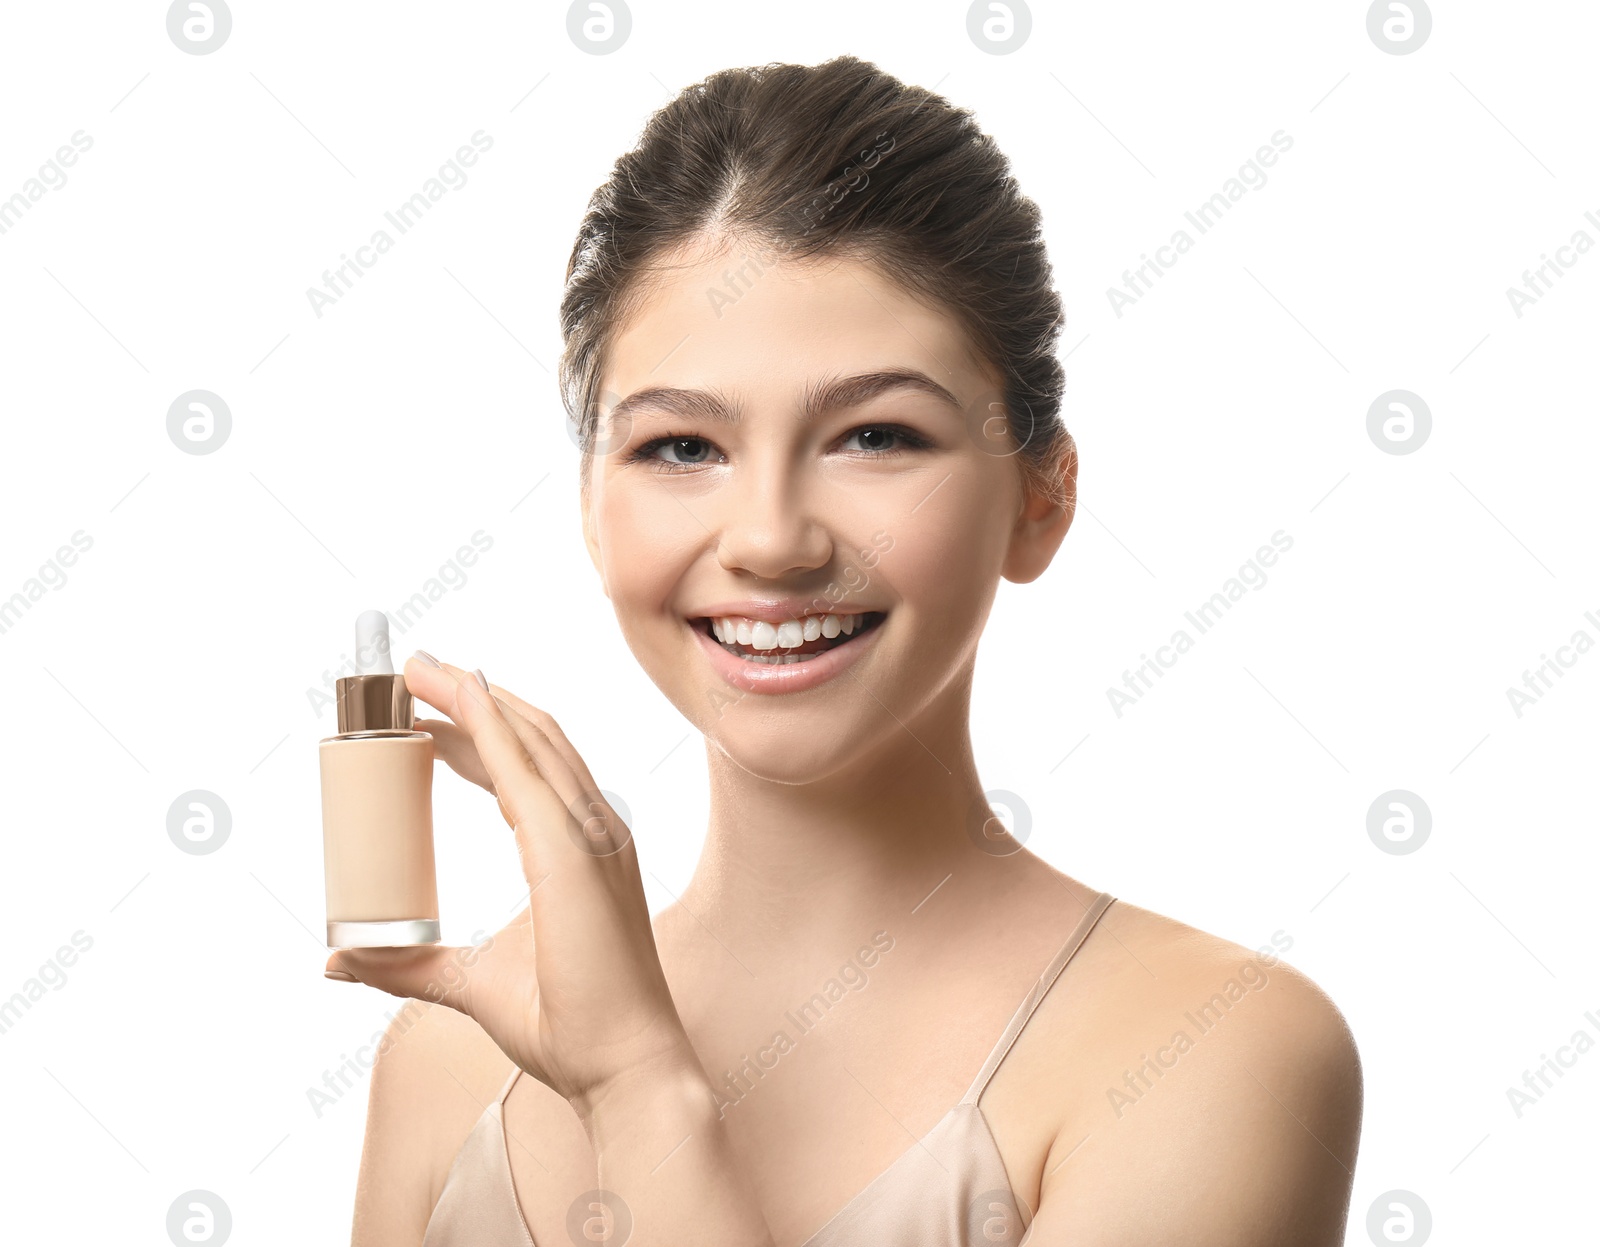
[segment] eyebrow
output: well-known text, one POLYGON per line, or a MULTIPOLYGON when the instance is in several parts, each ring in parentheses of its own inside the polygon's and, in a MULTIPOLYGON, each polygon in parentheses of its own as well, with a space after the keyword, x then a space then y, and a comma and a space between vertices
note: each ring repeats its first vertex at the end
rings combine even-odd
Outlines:
MULTIPOLYGON (((908 390, 929 395, 958 414, 965 410, 955 396, 947 389, 919 370, 894 368, 869 372, 807 384, 802 399, 800 419, 810 421, 829 411, 862 405, 884 394, 898 390, 908 390)), ((618 402, 608 414, 611 421, 628 420, 648 410, 712 423, 737 424, 742 416, 738 406, 712 390, 656 386, 638 390, 618 402)))

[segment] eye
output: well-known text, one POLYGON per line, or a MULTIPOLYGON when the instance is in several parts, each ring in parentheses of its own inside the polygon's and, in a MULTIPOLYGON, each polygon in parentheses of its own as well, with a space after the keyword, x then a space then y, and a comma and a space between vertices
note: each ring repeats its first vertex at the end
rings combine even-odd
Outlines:
POLYGON ((925 448, 933 444, 927 439, 907 428, 895 425, 866 425, 851 431, 842 440, 846 443, 857 437, 864 439, 862 449, 872 457, 884 457, 900 453, 907 449, 925 448))
MULTIPOLYGON (((699 467, 715 465, 724 459, 709 440, 695 435, 671 433, 647 441, 628 454, 626 460, 628 464, 648 462, 654 471, 666 473, 691 471, 699 467)), ((842 449, 853 449, 847 444, 858 438, 864 439, 855 453, 872 458, 886 458, 911 450, 931 447, 933 443, 911 429, 897 425, 878 424, 860 426, 846 434, 839 444, 842 449)))
POLYGON ((629 463, 650 461, 656 470, 670 472, 689 470, 711 461, 712 444, 704 438, 689 435, 669 434, 648 441, 629 454, 628 459, 629 463), (657 451, 668 450, 682 458, 660 458, 657 451))

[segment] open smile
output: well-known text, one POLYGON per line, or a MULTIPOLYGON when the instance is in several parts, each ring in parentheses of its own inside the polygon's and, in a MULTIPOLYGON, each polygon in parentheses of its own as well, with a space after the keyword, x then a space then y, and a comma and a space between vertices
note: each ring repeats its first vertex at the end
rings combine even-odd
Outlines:
POLYGON ((698 617, 687 621, 715 670, 729 683, 747 692, 766 693, 799 692, 816 686, 843 672, 872 647, 887 612, 876 611, 842 615, 812 615, 776 623, 737 617, 698 617))

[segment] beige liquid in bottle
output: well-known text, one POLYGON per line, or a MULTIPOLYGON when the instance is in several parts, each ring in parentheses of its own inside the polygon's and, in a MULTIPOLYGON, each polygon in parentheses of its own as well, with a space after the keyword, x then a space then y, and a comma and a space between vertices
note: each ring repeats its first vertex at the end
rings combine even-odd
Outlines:
POLYGON ((336 681, 339 734, 319 742, 328 942, 330 948, 431 944, 440 941, 431 808, 434 753, 432 735, 412 730, 413 703, 402 676, 389 669, 387 617, 369 610, 358 620, 357 661, 373 669, 336 681))

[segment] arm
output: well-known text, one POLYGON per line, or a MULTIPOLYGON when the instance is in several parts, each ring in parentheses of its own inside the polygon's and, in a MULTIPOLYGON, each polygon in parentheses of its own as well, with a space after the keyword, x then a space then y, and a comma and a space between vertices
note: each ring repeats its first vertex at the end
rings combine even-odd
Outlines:
POLYGON ((351 1238, 352 1247, 412 1247, 421 1243, 432 1206, 432 1132, 418 1129, 418 1106, 430 1095, 421 1022, 410 1028, 405 1042, 401 1028, 407 1017, 402 1012, 387 1026, 379 1055, 371 1071, 365 1134, 358 1178, 351 1238))
POLYGON ((474 1021, 454 1010, 413 998, 395 1013, 378 1045, 370 1076, 366 1128, 357 1186, 352 1233, 352 1247, 413 1247, 421 1243, 454 1157, 509 1074, 504 1054, 474 1021))

